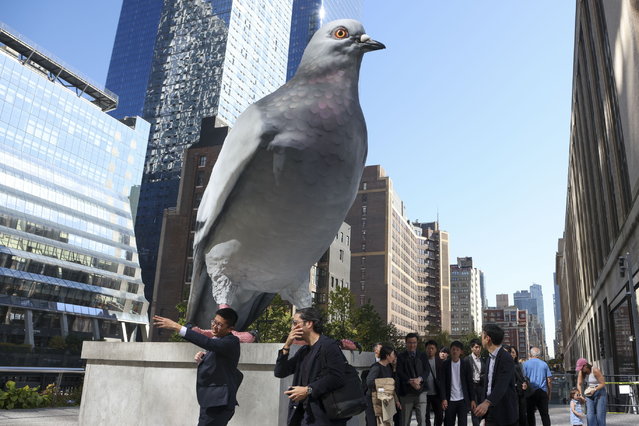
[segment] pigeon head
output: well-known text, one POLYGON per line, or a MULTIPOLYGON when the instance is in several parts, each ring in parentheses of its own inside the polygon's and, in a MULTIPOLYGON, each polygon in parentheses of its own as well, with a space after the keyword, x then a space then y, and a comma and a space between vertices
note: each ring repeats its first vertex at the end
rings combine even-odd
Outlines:
POLYGON ((323 26, 313 35, 306 48, 299 66, 298 73, 312 73, 319 72, 323 73, 332 69, 341 69, 354 66, 358 69, 364 53, 385 48, 384 44, 376 41, 366 34, 363 26, 359 21, 348 19, 342 19, 330 22, 323 26))

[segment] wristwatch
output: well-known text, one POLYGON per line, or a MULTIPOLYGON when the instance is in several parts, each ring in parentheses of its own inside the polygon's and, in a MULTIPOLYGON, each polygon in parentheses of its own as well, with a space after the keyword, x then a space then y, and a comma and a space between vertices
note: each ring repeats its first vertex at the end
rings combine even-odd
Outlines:
POLYGON ((307 395, 309 395, 309 397, 312 393, 312 387, 308 386, 307 387, 307 395))

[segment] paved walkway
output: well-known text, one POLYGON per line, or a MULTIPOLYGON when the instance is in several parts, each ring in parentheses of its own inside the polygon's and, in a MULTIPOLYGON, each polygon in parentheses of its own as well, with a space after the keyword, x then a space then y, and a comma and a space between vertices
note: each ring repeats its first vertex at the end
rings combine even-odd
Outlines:
MULTIPOLYGON (((79 407, 69 407, 67 408, 50 408, 23 410, 0 410, 0 425, 23 425, 36 426, 47 425, 70 426, 78 426, 79 407)), ((615 414, 609 413, 607 416, 607 425, 624 426, 634 426, 639 425, 639 415, 629 414, 615 414)), ((567 406, 555 405, 550 407, 550 411, 551 421, 553 426, 570 426, 567 406)), ((537 426, 541 425, 541 420, 537 414, 537 426)), ((468 425, 472 424, 469 417, 468 425)), ((417 425, 414 419, 412 424, 417 425)))
MULTIPOLYGON (((551 405, 549 408, 550 417, 552 426, 571 426, 569 415, 569 409, 567 405, 551 405)), ((623 426, 635 426, 639 425, 639 415, 631 414, 624 414, 608 413, 606 417, 606 425, 623 426)), ((536 426, 541 426, 542 424, 539 414, 537 412, 536 419, 536 426)), ((417 421, 413 419, 411 426, 417 425, 417 421)), ((468 425, 472 425, 469 414, 468 419, 468 425)), ((586 426, 586 421, 583 422, 586 426)))
POLYGON ((78 426, 79 406, 74 407, 56 408, 24 409, 6 410, 0 410, 0 425, 25 425, 34 426, 47 425, 70 426, 78 426))

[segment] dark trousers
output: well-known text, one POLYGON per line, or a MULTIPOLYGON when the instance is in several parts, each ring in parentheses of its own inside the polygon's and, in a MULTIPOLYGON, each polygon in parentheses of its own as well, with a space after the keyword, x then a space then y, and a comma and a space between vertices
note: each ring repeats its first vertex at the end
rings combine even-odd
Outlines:
POLYGON ((532 395, 528 397, 526 402, 527 408, 528 426, 535 426, 536 423, 535 418, 535 410, 538 409, 541 417, 543 426, 550 426, 551 423, 548 411, 548 406, 549 400, 547 392, 540 388, 541 389, 536 389, 532 395))
POLYGON ((441 399, 436 395, 427 395, 427 405, 425 418, 425 422, 426 426, 431 426, 430 416, 431 408, 434 415, 434 426, 442 426, 444 417, 443 412, 441 405, 441 399))
POLYGON ((526 402, 527 398, 523 396, 523 394, 518 396, 519 404, 519 426, 527 426, 528 422, 527 415, 527 404, 526 402))
POLYGON ((200 413, 199 417, 198 426, 226 426, 229 421, 233 417, 235 409, 233 408, 231 409, 226 406, 222 406, 218 407, 200 407, 200 413))
POLYGON ((447 410, 445 412, 445 426, 454 426, 457 418, 457 426, 467 426, 467 420, 468 406, 465 400, 461 400, 459 401, 449 401, 447 410))
MULTIPOLYGON (((484 390, 483 384, 479 383, 473 383, 474 392, 476 396, 476 404, 479 405, 484 400, 483 396, 484 390)), ((481 417, 476 417, 471 411, 471 417, 472 425, 475 426, 479 426, 482 419, 481 417)))
POLYGON ((489 408, 487 414, 486 412, 485 421, 485 426, 516 426, 518 425, 518 421, 509 425, 505 425, 501 423, 498 422, 491 408, 489 408))

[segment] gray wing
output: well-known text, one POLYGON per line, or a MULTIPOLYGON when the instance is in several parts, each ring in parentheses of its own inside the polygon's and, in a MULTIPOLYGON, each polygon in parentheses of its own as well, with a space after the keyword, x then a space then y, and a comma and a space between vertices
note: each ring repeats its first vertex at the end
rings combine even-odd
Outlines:
POLYGON ((187 321, 192 322, 204 290, 209 279, 206 269, 204 252, 207 242, 211 240, 215 230, 215 224, 228 198, 241 175, 264 139, 264 121, 258 108, 255 104, 246 109, 236 121, 235 125, 225 140, 221 151, 215 164, 207 187, 204 193, 198 210, 195 237, 194 235, 193 271, 192 282, 187 309, 187 321))

